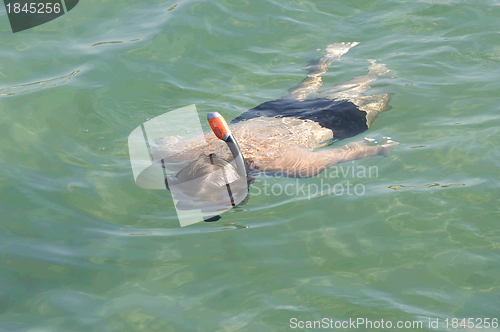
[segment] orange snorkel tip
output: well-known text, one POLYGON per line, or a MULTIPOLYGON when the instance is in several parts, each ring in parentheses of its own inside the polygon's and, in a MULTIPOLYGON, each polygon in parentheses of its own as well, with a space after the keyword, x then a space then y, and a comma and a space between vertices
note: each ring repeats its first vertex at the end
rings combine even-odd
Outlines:
POLYGON ((226 141, 229 136, 231 132, 227 123, 223 117, 217 112, 210 112, 207 116, 208 121, 211 128, 215 135, 220 139, 226 141))
POLYGON ((243 156, 234 136, 232 134, 227 123, 221 114, 217 112, 211 112, 207 114, 207 119, 216 137, 226 142, 231 152, 236 163, 236 168, 240 176, 247 178, 247 173, 245 165, 243 156))

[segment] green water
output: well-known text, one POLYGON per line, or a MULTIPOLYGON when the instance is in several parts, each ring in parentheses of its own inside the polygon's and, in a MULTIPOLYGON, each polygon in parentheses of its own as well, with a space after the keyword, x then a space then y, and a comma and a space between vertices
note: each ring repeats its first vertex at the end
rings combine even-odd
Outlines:
MULTIPOLYGON (((500 2, 496 1, 406 1, 390 0, 354 1, 268 0, 246 1, 81 1, 70 13, 36 28, 12 34, 4 8, 0 12, 0 331, 290 331, 290 318, 305 321, 326 318, 343 321, 360 317, 374 321, 423 321, 422 331, 452 331, 451 318, 500 318, 499 144, 500 2), (321 177, 298 180, 287 178, 258 179, 250 188, 251 198, 247 204, 225 213, 220 221, 180 228, 169 191, 145 190, 134 184, 126 140, 132 130, 147 120, 175 109, 195 103, 201 115, 217 110, 230 120, 249 108, 281 96, 304 77, 303 67, 331 42, 360 41, 325 73, 323 89, 366 72, 369 58, 386 64, 393 74, 378 81, 369 93, 392 93, 391 110, 381 115, 367 132, 355 138, 390 136, 400 143, 387 157, 366 158, 345 166, 378 166, 378 177, 330 179, 328 183, 363 184, 364 195, 254 194, 265 185, 321 185, 321 177), (438 329, 428 328, 428 318, 442 322, 438 329)), ((464 330, 488 331, 484 326, 464 330)), ((360 326, 357 330, 385 330, 360 326)))

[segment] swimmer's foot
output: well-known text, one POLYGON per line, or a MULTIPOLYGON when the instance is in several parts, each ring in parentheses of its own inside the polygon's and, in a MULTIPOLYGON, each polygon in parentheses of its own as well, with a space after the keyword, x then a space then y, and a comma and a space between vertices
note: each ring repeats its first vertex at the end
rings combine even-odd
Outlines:
POLYGON ((363 98, 363 94, 368 90, 371 89, 370 84, 376 81, 379 77, 391 72, 386 67, 384 64, 378 63, 374 60, 368 60, 370 63, 367 74, 359 76, 345 82, 337 84, 331 88, 320 92, 322 97, 335 100, 336 99, 345 99, 351 101, 359 106, 355 100, 360 97, 363 98))
POLYGON ((341 56, 349 51, 349 49, 359 44, 359 42, 346 42, 348 43, 342 42, 344 43, 336 43, 328 45, 326 49, 326 56, 340 58, 341 56))
POLYGON ((386 67, 385 64, 377 63, 376 60, 368 60, 371 64, 368 68, 369 72, 368 75, 372 75, 376 77, 378 77, 386 74, 390 72, 386 67))

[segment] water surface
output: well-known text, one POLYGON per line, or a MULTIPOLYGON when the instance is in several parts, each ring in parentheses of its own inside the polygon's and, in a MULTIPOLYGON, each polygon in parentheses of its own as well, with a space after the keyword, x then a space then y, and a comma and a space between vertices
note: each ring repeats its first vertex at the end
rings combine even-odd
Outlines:
POLYGON ((12 34, 5 11, 0 11, 0 206, 0 331, 289 331, 291 318, 305 321, 326 318, 342 321, 362 317, 372 320, 424 321, 422 330, 429 331, 428 318, 500 318, 499 147, 500 1, 398 1, 394 0, 354 1, 268 0, 246 1, 81 1, 70 13, 36 28, 12 34), (392 93, 391 110, 381 115, 367 133, 353 139, 388 136, 401 143, 386 157, 366 158, 344 166, 378 168, 378 177, 362 178, 349 176, 327 180, 329 184, 363 184, 364 195, 264 194, 264 185, 321 186, 324 179, 259 178, 250 189, 250 202, 223 215, 221 221, 180 228, 169 191, 142 190, 134 184, 126 140, 132 130, 146 121, 173 109, 195 104, 202 115, 217 110, 229 120, 260 103, 281 97, 304 77, 303 67, 330 43, 345 41, 361 42, 325 73, 323 89, 366 72, 369 58, 385 64, 393 73, 377 82, 370 93, 392 93))

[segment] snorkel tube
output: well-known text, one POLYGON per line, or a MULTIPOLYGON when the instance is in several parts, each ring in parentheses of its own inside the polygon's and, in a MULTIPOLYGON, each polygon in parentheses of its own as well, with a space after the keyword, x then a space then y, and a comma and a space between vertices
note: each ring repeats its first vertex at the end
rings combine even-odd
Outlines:
POLYGON ((231 132, 228 125, 223 116, 216 112, 211 112, 207 114, 207 119, 216 137, 226 142, 232 154, 235 161, 238 174, 244 178, 247 178, 247 173, 245 165, 243 156, 234 136, 231 132))

